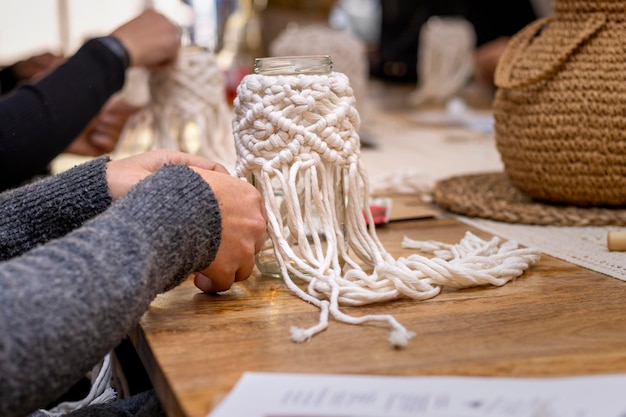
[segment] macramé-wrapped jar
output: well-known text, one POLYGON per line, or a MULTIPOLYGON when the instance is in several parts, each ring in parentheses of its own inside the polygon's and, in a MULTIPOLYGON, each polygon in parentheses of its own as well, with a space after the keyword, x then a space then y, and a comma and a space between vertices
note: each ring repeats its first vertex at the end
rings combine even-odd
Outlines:
POLYGON ((332 72, 332 59, 325 55, 258 58, 255 61, 255 73, 245 77, 239 86, 234 105, 235 114, 233 131, 238 155, 237 174, 248 178, 263 195, 268 213, 270 237, 255 258, 258 269, 263 275, 282 277, 281 266, 274 251, 282 251, 284 259, 288 259, 299 272, 309 268, 323 270, 328 267, 325 263, 338 248, 345 251, 344 234, 345 205, 343 173, 358 142, 357 128, 359 119, 346 75, 332 72), (283 247, 275 247, 279 241, 284 243, 283 247))

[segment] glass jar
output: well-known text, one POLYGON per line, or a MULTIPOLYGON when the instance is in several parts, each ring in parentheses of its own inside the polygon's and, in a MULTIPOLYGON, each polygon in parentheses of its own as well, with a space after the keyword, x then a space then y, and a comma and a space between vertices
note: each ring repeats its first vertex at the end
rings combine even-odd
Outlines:
MULTIPOLYGON (((344 184, 341 166, 329 166, 327 162, 325 167, 316 167, 317 180, 312 181, 308 174, 295 175, 291 178, 294 182, 288 191, 283 189, 285 181, 275 177, 271 179, 271 202, 268 203, 268 196, 263 195, 268 210, 273 208, 279 218, 276 224, 282 225, 281 236, 299 261, 289 260, 290 265, 301 271, 295 264, 301 260, 315 269, 323 258, 330 259, 328 245, 339 245, 341 250, 346 250, 345 237, 345 211, 344 184), (326 219, 321 218, 318 207, 313 201, 321 196, 334 206, 331 220, 327 217, 332 213, 326 213, 326 219), (312 184, 323 184, 328 182, 321 179, 322 172, 328 175, 329 170, 333 179, 332 190, 313 189, 312 184)), ((301 56, 256 58, 254 66, 254 74, 266 77, 283 77, 277 80, 280 85, 288 84, 291 92, 298 89, 300 84, 298 77, 307 76, 307 86, 319 83, 328 85, 328 78, 332 71, 332 61, 330 56, 321 55, 317 56, 301 56)), ((269 237, 255 258, 258 270, 265 276, 283 277, 273 240, 269 237)), ((312 120, 298 115, 298 119, 288 120, 296 129, 290 130, 289 137, 285 131, 274 133, 284 135, 281 139, 287 152, 297 132, 312 127, 312 120)), ((309 101, 307 112, 322 116, 329 110, 309 101)), ((264 195, 266 187, 262 187, 253 172, 249 179, 264 195)), ((294 106, 290 103, 285 105, 285 111, 280 117, 290 118, 289 110, 294 106)), ((259 128, 265 130, 258 135, 260 136, 267 130, 268 121, 263 119, 259 128)), ((279 103, 270 110, 276 114, 280 112, 279 103)), ((282 170, 289 170, 289 166, 284 166, 282 170)), ((238 96, 238 101, 246 98, 238 96)), ((266 108, 264 114, 271 112, 266 108)), ((274 150, 275 155, 281 150, 274 150)))
POLYGON ((256 58, 254 64, 254 73, 268 76, 273 75, 294 75, 303 74, 326 75, 332 73, 332 60, 330 56, 326 55, 314 55, 310 56, 294 56, 278 57, 256 58))

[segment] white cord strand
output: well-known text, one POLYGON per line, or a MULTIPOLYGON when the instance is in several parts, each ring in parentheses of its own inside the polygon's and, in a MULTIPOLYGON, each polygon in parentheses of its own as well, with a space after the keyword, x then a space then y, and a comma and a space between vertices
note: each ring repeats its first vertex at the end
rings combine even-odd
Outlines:
POLYGON ((365 170, 360 160, 358 129, 360 121, 348 79, 343 73, 334 72, 329 75, 268 76, 253 74, 246 76, 239 86, 233 125, 237 155, 236 176, 253 179, 261 191, 268 216, 268 229, 282 276, 289 289, 302 299, 320 308, 320 319, 317 325, 305 329, 291 328, 292 341, 303 342, 327 328, 329 315, 341 322, 357 324, 373 321, 384 321, 393 329, 389 341, 395 346, 405 346, 413 335, 392 316, 369 314, 357 317, 345 314, 339 306, 358 306, 404 298, 423 300, 437 296, 443 287, 460 288, 484 285, 503 285, 519 276, 541 256, 536 249, 521 248, 514 242, 502 242, 496 238, 486 242, 469 233, 456 245, 405 239, 404 245, 435 256, 430 258, 417 254, 395 259, 386 251, 376 234, 369 205, 369 186, 365 170), (337 188, 343 190, 344 200, 338 200, 337 188), (296 283, 306 283, 306 290, 296 283), (370 223, 364 221, 363 210, 370 223))
POLYGON ((59 417, 74 411, 85 407, 91 405, 107 403, 117 398, 114 390, 110 385, 111 378, 113 373, 111 361, 111 355, 109 352, 101 362, 94 367, 90 373, 91 387, 89 392, 86 397, 78 401, 69 401, 60 403, 50 410, 38 410, 42 413, 49 417, 59 417))
POLYGON ((474 56, 476 36, 473 25, 463 18, 451 17, 433 16, 421 27, 418 55, 418 88, 409 96, 409 101, 416 106, 432 101, 439 102, 444 102, 457 93, 470 80, 474 67, 474 56))

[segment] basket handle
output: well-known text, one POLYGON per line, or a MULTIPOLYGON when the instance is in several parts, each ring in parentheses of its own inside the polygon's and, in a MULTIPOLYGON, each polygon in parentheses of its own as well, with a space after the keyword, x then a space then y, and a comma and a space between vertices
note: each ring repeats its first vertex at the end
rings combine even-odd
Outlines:
POLYGON ((511 75, 513 67, 520 55, 524 53, 531 40, 537 35, 542 28, 550 23, 553 17, 548 17, 536 20, 528 25, 515 35, 511 39, 497 65, 494 80, 497 87, 514 89, 528 86, 542 80, 548 79, 558 71, 562 64, 566 62, 578 46, 596 34, 601 27, 606 23, 606 16, 602 13, 595 13, 588 18, 583 30, 567 44, 554 60, 534 74, 524 79, 512 80, 511 75))

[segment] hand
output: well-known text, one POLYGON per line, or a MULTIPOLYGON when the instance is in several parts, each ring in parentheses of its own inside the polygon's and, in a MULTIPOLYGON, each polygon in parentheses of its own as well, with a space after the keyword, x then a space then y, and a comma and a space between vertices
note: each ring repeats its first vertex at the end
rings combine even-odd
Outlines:
POLYGON ((130 57, 131 66, 141 66, 151 69, 159 69, 174 63, 180 47, 180 33, 177 27, 163 15, 151 9, 149 9, 113 31, 111 35, 119 39, 126 48, 130 57))
POLYGON ((475 67, 474 78, 479 85, 490 87, 494 87, 494 76, 497 65, 500 58, 507 46, 509 41, 509 37, 501 37, 486 43, 477 48, 475 55, 475 67))
POLYGON ((267 219, 261 195, 257 189, 249 183, 230 175, 220 172, 191 167, 199 173, 211 187, 219 203, 222 219, 222 234, 219 248, 216 257, 209 267, 195 275, 194 283, 201 290, 208 293, 224 291, 230 288, 234 282, 245 280, 249 277, 254 268, 254 255, 258 253, 266 239, 267 219))
POLYGON ((194 167, 200 168, 207 171, 213 171, 228 174, 228 170, 222 165, 218 163, 199 156, 172 150, 162 149, 145 152, 122 159, 109 161, 106 165, 106 178, 110 193, 114 201, 124 196, 139 182, 165 165, 170 164, 183 164, 194 167))
POLYGON ((113 151, 129 118, 140 110, 141 106, 136 106, 129 103, 122 99, 115 99, 108 102, 101 111, 87 126, 83 131, 66 150, 66 152, 85 156, 99 156, 113 151))
POLYGON ((62 63, 64 59, 61 57, 47 52, 17 62, 11 67, 16 78, 22 81, 38 79, 62 63))
POLYGON ((222 233, 220 245, 214 261, 204 270, 196 274, 194 281, 196 286, 201 290, 208 293, 224 291, 230 288, 233 282, 243 280, 249 277, 254 267, 254 256, 260 249, 266 238, 267 219, 261 195, 254 186, 229 174, 228 170, 220 164, 198 156, 171 150, 162 149, 143 153, 107 163, 106 177, 113 200, 121 198, 137 183, 166 164, 185 164, 198 173, 210 186, 219 204, 222 219, 222 233))

